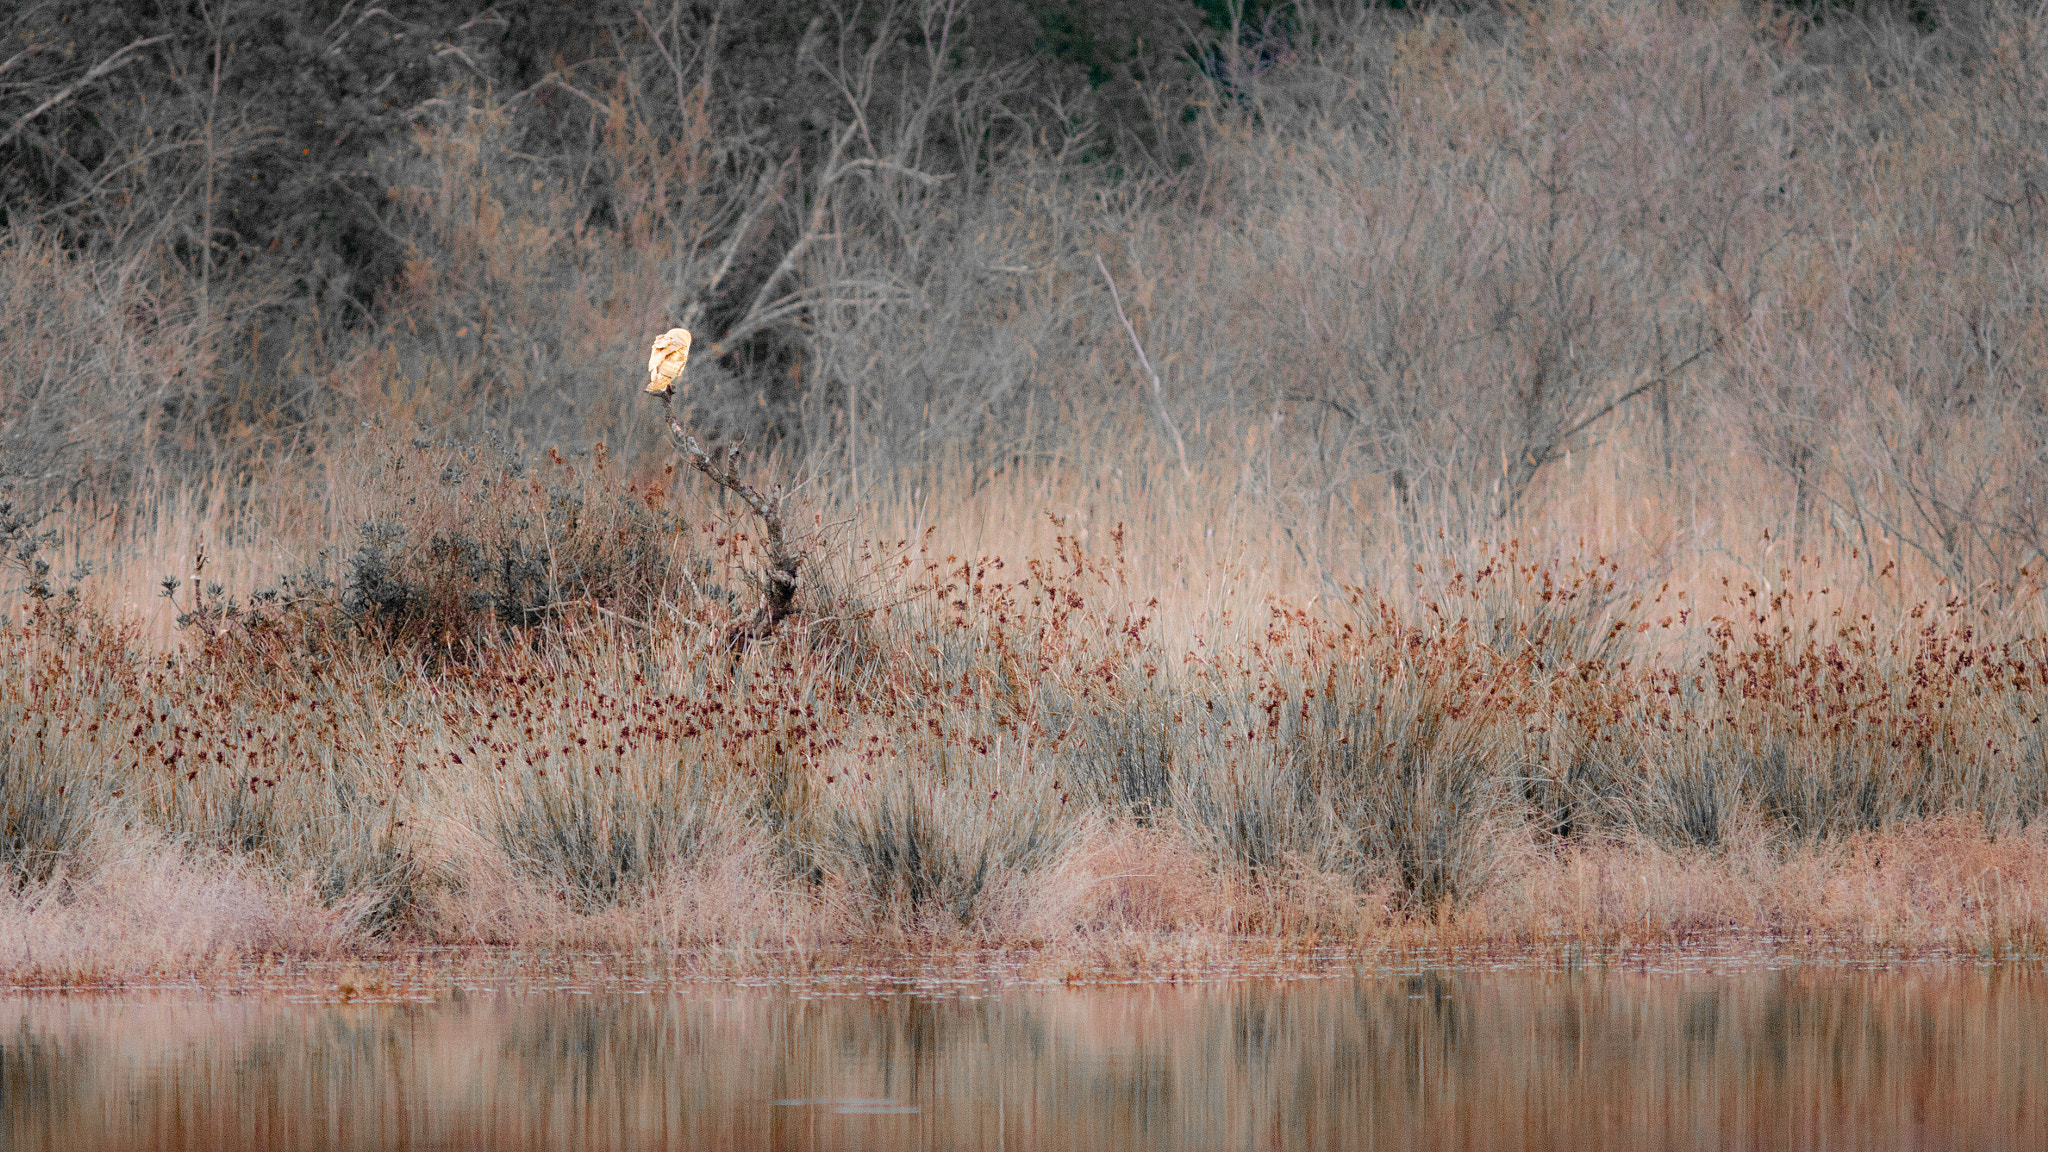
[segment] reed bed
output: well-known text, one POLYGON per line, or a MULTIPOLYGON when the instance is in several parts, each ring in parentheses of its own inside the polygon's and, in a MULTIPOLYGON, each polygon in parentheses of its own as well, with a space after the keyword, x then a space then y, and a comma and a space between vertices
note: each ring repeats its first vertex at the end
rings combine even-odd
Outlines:
MULTIPOLYGON (((743 966, 854 948, 1204 948, 1229 939, 1509 943, 1812 932, 1867 948, 2036 949, 2048 880, 2043 479, 2048 479, 2038 99, 2048 22, 2007 5, 1952 5, 1920 22, 1870 12, 1620 1, 1415 15, 1303 3, 1255 31, 1234 25, 1154 94, 1152 126, 936 49, 957 9, 888 7, 791 44, 787 70, 664 8, 526 93, 449 80, 329 185, 359 194, 389 268, 373 291, 312 274, 325 249, 179 247, 203 228, 143 192, 10 220, 0 237, 0 888, 0 964, 17 981, 177 968, 279 948, 317 953, 426 941, 681 948, 743 966), (762 614, 763 527, 674 456, 639 376, 649 340, 679 323, 699 331, 672 410, 707 445, 751 445, 746 482, 793 491, 784 523, 803 572, 793 615, 762 614), (830 133, 750 120, 788 73, 828 96, 830 133)), ((213 151, 183 181, 211 212, 213 151)))
POLYGON ((34 597, 5 630, 1 812, 14 980, 100 980, 281 950, 326 954, 426 942, 676 949, 770 966, 834 951, 1000 948, 1150 952, 1232 939, 1509 946, 1804 934, 1854 947, 2032 952, 2040 946, 2048 878, 2040 717, 2048 698, 2048 641, 2019 608, 1893 598, 1799 581, 1770 590, 1714 577, 1684 588, 1598 555, 1535 555, 1513 540, 1410 569, 1408 580, 1301 603, 1244 574, 1206 630, 1164 629, 1156 585, 1183 577, 1179 563, 1145 566, 1120 526, 1081 539, 1055 527, 1045 554, 967 556, 936 551, 936 531, 883 543, 815 520, 800 613, 763 640, 735 644, 732 624, 752 611, 760 540, 672 468, 638 481, 601 450, 584 459, 424 441, 389 447, 375 466, 387 514, 358 525, 356 551, 240 598, 203 580, 163 582, 179 621, 167 646, 84 590, 34 597))

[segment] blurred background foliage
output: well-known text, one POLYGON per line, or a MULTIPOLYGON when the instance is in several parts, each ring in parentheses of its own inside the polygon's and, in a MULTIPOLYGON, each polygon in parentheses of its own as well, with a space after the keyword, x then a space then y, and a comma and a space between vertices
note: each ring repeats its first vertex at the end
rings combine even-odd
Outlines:
POLYGON ((362 428, 650 449, 661 432, 630 386, 650 335, 678 323, 698 333, 688 415, 704 431, 769 446, 831 494, 964 464, 967 475, 1089 455, 1088 438, 1170 455, 1184 481, 1262 446, 1261 499, 1289 517, 1310 506, 1413 539, 1434 529, 1517 521, 1571 498, 1578 460, 1608 461, 1607 486, 1747 505, 1797 552, 1890 539, 1952 578, 2011 577, 2048 543, 2034 490, 2048 463, 2048 409, 2029 383, 2040 327, 2042 19, 2007 5, 1961 2, 1331 4, 1240 0, 694 0, 90 3, 29 0, 0 17, 0 475, 27 505, 223 476, 246 488, 344 448, 362 428))
MULTIPOLYGON (((937 7, 801 2, 656 4, 625 0, 560 5, 519 0, 479 8, 468 0, 423 0, 400 4, 239 2, 99 4, 76 0, 30 0, 7 17, 0 225, 49 227, 75 247, 161 239, 187 264, 287 270, 293 296, 357 323, 403 267, 404 242, 381 215, 386 186, 448 89, 483 90, 517 101, 515 132, 534 154, 567 166, 591 149, 590 104, 626 76, 645 81, 677 66, 691 69, 720 158, 735 168, 819 153, 851 111, 836 66, 870 53, 868 104, 897 109, 938 75, 981 74, 995 80, 1006 105, 996 134, 1013 144, 1081 117, 1101 121, 1097 155, 1138 151, 1193 99, 1192 70, 1233 12, 1223 0, 1091 4, 1076 0, 1008 0, 937 7)), ((974 156, 991 145, 960 138, 981 123, 928 123, 927 149, 974 156)), ((586 170, 579 184, 596 219, 613 224, 609 173, 586 170)), ((653 130, 679 132, 686 108, 649 104, 653 130)))

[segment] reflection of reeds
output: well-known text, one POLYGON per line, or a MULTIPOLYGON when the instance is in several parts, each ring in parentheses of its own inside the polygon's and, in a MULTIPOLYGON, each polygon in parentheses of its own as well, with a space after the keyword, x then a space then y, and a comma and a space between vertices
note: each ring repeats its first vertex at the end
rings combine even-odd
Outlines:
MULTIPOLYGON (((99 1009, 72 999, 12 1001, 0 1016, 8 1047, 0 1137, 12 1149, 271 1148, 281 1132, 314 1146, 577 1147, 597 1133, 607 1147, 702 1148, 894 1146, 963 1148, 1580 1147, 1693 1149, 1909 1146, 1933 1131, 1958 1148, 2019 1149, 2036 1144, 2048 1006, 2038 973, 1835 971, 1704 976, 1436 974, 1218 987, 1011 991, 999 998, 718 996, 474 996, 437 1006, 360 1004, 321 1012, 260 999, 188 1004, 150 1000, 99 1009)), ((344 973, 332 996, 375 998, 391 991, 344 973)))

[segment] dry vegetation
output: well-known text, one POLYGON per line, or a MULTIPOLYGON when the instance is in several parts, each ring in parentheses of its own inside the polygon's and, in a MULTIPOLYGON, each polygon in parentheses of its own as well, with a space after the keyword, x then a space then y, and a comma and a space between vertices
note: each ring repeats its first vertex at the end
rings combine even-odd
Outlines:
POLYGON ((532 98, 458 85, 421 107, 374 212, 407 254, 392 283, 354 321, 293 304, 247 259, 223 269, 151 233, 89 245, 21 218, 0 234, 0 437, 12 483, 0 704, 0 967, 13 981, 97 980, 274 950, 319 953, 422 940, 686 950, 746 965, 870 947, 1186 945, 1244 936, 1331 942, 1669 940, 1734 931, 1819 936, 1856 947, 2037 952, 2048 932, 2048 600, 2048 391, 2043 269, 2048 22, 1991 4, 1920 24, 1884 15, 1613 1, 1417 17, 1301 9, 1219 38, 1153 133, 1036 107, 1022 72, 947 58, 945 6, 813 28, 798 60, 840 95, 813 147, 762 160, 720 119, 714 44, 650 6, 549 115, 583 114, 582 152, 541 155, 532 98), (708 443, 753 443, 751 484, 794 483, 786 513, 805 560, 793 615, 759 628, 765 543, 752 513, 680 465, 638 377, 649 338, 679 321, 700 331, 680 414, 708 443))

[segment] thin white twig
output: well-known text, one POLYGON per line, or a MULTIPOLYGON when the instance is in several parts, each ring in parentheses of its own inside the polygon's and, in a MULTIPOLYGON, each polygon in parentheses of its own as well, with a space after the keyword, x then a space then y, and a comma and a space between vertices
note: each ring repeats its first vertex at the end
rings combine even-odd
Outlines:
POLYGON ((1128 335, 1142 367, 1150 381, 1158 415, 1172 438, 1184 479, 1192 480, 1187 461, 1183 439, 1164 402, 1161 381, 1151 364, 1139 338, 1121 306, 1118 288, 1101 257, 1097 253, 1095 260, 1112 294, 1112 301, 1117 315, 1128 335))

